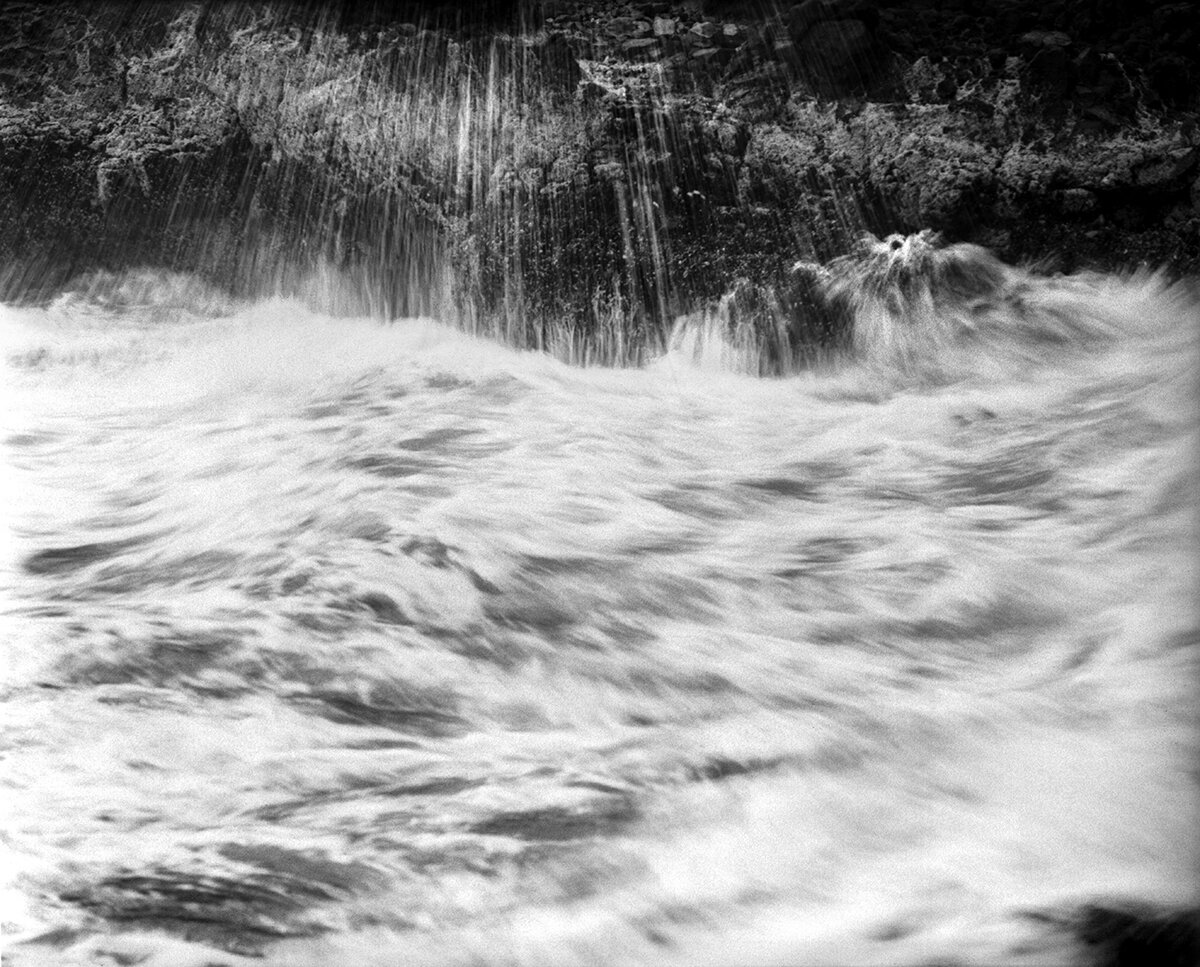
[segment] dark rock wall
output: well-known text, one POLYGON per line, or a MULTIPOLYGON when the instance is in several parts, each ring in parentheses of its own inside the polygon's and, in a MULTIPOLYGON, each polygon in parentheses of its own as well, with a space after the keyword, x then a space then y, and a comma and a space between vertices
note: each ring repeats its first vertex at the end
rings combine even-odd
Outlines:
POLYGON ((433 312, 524 345, 589 342, 593 358, 631 358, 660 340, 668 320, 746 284, 780 297, 795 261, 840 255, 862 234, 935 228, 950 239, 983 242, 1008 259, 1049 258, 1060 268, 1158 263, 1193 272, 1200 261, 1197 15, 1192 3, 1050 0, 806 0, 793 6, 719 0, 646 3, 494 0, 488 3, 0 3, 0 219, 0 295, 36 298, 79 270, 145 263, 198 270, 238 292, 283 289, 314 267, 331 264, 354 279, 366 310, 394 314, 433 312))

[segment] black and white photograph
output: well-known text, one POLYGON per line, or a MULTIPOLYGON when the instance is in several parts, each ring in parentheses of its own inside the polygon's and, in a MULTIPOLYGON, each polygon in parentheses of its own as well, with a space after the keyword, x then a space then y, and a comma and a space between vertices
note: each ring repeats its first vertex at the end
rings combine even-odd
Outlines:
POLYGON ((1200 3, 1180 0, 0 0, 0 963, 5 967, 1200 967, 1200 3))

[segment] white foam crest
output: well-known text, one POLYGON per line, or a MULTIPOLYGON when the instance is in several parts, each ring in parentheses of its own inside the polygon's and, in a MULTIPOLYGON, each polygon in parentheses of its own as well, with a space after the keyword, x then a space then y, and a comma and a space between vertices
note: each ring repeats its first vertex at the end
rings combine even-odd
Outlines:
POLYGON ((912 376, 944 374, 953 379, 974 373, 993 375, 1058 361, 1119 340, 1159 338, 1189 331, 1196 312, 1197 298, 1191 283, 1170 283, 1164 273, 1140 271, 1124 277, 1087 272, 1064 276, 1046 276, 1005 265, 981 247, 960 244, 942 247, 935 237, 923 234, 865 242, 863 254, 836 260, 826 279, 826 296, 849 304, 853 315, 853 345, 858 356, 880 367, 894 367, 912 376))

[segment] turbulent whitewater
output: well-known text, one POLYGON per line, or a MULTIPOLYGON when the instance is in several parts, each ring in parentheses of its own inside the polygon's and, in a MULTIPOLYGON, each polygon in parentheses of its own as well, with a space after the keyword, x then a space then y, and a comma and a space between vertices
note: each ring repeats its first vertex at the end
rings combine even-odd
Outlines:
POLYGON ((981 251, 896 242, 829 269, 826 290, 854 315, 846 351, 780 379, 750 376, 747 342, 712 320, 682 320, 667 351, 642 369, 582 368, 471 337, 428 320, 377 321, 331 315, 297 299, 240 304, 188 277, 145 273, 85 281, 47 307, 0 307, 4 376, 2 759, 6 954, 14 964, 294 965, 1055 964, 1078 954, 1070 919, 1086 903, 1184 908, 1200 902, 1197 558, 1198 320, 1195 293, 1154 276, 1048 278, 1000 265, 981 251))

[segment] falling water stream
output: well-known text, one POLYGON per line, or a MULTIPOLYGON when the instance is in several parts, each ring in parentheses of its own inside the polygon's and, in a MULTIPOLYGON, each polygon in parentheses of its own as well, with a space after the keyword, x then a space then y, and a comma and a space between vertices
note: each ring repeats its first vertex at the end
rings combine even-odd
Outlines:
POLYGON ((1085 902, 1197 903, 1196 557, 1197 305, 1187 289, 1150 276, 1039 278, 966 249, 949 256, 992 280, 970 295, 933 281, 904 298, 851 272, 840 283, 856 301, 855 344, 841 356, 783 378, 759 379, 719 328, 681 321, 669 349, 639 369, 580 368, 414 318, 391 323, 327 314, 294 299, 236 303, 191 277, 134 273, 69 291, 48 307, 2 307, 4 503, 2 720, 5 929, 12 964, 1048 964, 1067 955, 1055 917, 1085 902))

